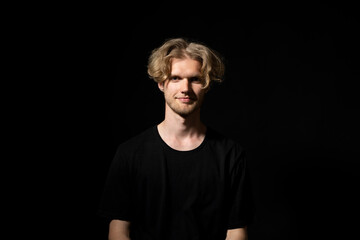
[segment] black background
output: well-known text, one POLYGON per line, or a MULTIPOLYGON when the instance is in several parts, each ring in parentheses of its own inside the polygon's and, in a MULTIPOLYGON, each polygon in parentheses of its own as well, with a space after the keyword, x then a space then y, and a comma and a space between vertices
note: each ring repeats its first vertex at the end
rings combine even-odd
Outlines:
POLYGON ((108 168, 118 144, 162 120, 164 107, 163 98, 155 83, 148 78, 146 71, 147 59, 152 49, 161 45, 165 39, 173 37, 184 37, 202 42, 221 53, 225 60, 226 68, 225 81, 220 85, 215 85, 208 94, 202 110, 202 118, 205 123, 238 140, 248 149, 253 183, 255 205, 257 210, 256 220, 249 230, 250 239, 347 239, 357 234, 359 209, 358 184, 359 173, 356 165, 359 160, 359 97, 357 83, 359 79, 359 19, 355 6, 343 4, 288 4, 241 4, 179 2, 170 4, 166 2, 158 5, 151 3, 130 2, 121 6, 88 5, 68 7, 52 26, 50 53, 54 70, 49 73, 49 98, 54 99, 49 108, 52 112, 49 130, 59 141, 52 144, 53 154, 59 156, 58 169, 62 170, 54 188, 54 198, 59 202, 53 206, 67 213, 58 226, 53 226, 60 235, 65 233, 78 239, 107 239, 107 223, 96 215, 97 208, 108 168))

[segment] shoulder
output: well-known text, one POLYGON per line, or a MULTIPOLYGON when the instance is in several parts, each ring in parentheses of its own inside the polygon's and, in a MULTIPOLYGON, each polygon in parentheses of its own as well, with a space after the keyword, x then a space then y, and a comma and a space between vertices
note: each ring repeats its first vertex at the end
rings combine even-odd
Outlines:
POLYGON ((230 150, 238 152, 244 152, 244 148, 240 143, 240 142, 231 137, 230 137, 219 131, 211 127, 208 127, 207 137, 208 139, 209 144, 213 147, 217 147, 221 148, 225 150, 230 150))
POLYGON ((237 166, 243 166, 246 161, 246 152, 244 147, 240 143, 240 142, 212 128, 208 128, 208 136, 207 134, 208 141, 209 151, 228 167, 229 169, 233 169, 237 166))
POLYGON ((155 126, 152 126, 143 131, 138 134, 119 144, 117 150, 118 153, 135 153, 147 148, 151 148, 157 141, 156 142, 155 126))
POLYGON ((143 156, 150 156, 154 151, 157 147, 155 146, 160 142, 156 139, 156 135, 154 132, 155 127, 150 127, 143 131, 123 142, 119 144, 114 155, 112 162, 112 169, 134 169, 143 159, 147 159, 143 156))

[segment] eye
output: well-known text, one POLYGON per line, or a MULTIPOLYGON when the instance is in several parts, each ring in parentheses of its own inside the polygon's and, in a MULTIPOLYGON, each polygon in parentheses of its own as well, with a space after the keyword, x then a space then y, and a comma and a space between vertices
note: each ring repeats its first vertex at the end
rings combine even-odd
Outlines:
POLYGON ((201 78, 199 77, 194 77, 190 78, 191 83, 192 82, 199 83, 201 82, 201 78))
POLYGON ((180 79, 180 77, 173 75, 175 76, 171 76, 169 79, 173 81, 181 80, 180 79))

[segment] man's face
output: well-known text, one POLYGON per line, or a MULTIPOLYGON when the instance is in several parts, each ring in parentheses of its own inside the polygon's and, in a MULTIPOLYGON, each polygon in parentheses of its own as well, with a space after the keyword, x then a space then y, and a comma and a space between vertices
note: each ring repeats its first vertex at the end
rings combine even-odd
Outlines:
POLYGON ((171 63, 171 74, 170 78, 163 83, 158 83, 159 87, 164 93, 166 105, 167 109, 181 116, 185 117, 196 111, 200 109, 200 107, 203 101, 206 90, 202 88, 203 84, 200 71, 201 63, 195 60, 187 58, 182 59, 174 58, 171 63))

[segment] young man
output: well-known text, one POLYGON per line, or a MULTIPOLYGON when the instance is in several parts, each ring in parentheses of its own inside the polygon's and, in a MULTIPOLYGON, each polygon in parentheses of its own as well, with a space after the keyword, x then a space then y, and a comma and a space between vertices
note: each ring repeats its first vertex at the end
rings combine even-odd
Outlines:
POLYGON ((118 148, 109 171, 100 206, 99 213, 109 219, 109 240, 116 240, 166 240, 191 240, 195 239, 218 240, 247 240, 247 228, 251 211, 249 185, 243 148, 237 143, 203 124, 200 119, 200 109, 206 93, 213 81, 221 82, 224 72, 223 62, 217 53, 204 45, 177 38, 168 40, 161 46, 153 51, 149 59, 148 68, 149 76, 156 81, 159 89, 163 92, 165 100, 165 117, 162 122, 121 144, 118 148))

